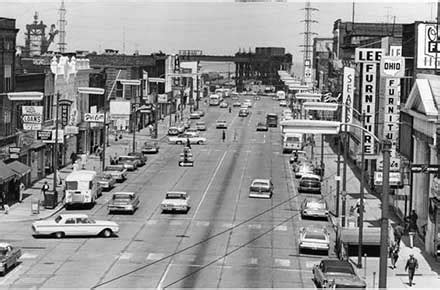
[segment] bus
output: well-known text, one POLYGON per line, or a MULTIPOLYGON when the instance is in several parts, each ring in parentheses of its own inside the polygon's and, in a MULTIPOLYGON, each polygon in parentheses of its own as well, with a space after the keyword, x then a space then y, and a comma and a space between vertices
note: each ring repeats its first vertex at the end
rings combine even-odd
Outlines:
POLYGON ((268 113, 266 116, 266 125, 269 127, 277 127, 278 117, 278 115, 274 113, 268 113))
POLYGON ((212 106, 218 106, 220 104, 221 100, 220 96, 216 94, 214 94, 209 97, 209 105, 212 106))

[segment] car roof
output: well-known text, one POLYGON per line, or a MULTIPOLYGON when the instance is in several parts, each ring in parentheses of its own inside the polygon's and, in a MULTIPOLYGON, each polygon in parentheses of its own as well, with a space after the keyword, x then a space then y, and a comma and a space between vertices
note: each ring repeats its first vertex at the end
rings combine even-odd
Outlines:
POLYGON ((117 195, 115 194, 122 195, 135 195, 135 193, 133 192, 114 192, 113 195, 117 195))
POLYGON ((300 178, 309 178, 320 179, 320 176, 319 176, 315 174, 305 174, 300 178))
POLYGON ((92 170, 76 170, 71 173, 66 177, 66 181, 68 181, 80 179, 90 179, 97 175, 97 172, 92 170))
POLYGON ((187 192, 179 191, 168 191, 167 194, 187 194, 187 192))
POLYGON ((252 183, 256 182, 260 182, 269 183, 270 181, 270 179, 253 179, 252 183))
POLYGON ((63 214, 65 213, 58 215, 61 216, 63 218, 69 218, 76 217, 74 218, 80 217, 84 218, 89 217, 87 214, 79 213, 75 213, 63 214))
POLYGON ((304 200, 308 203, 309 202, 325 203, 326 201, 320 198, 314 197, 312 198, 308 198, 304 200))

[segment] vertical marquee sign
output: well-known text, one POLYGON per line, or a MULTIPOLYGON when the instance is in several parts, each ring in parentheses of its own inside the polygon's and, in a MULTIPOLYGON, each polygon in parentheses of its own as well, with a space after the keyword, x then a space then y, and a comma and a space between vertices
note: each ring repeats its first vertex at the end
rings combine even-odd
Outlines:
MULTIPOLYGON (((355 53, 355 62, 361 64, 362 79, 361 80, 361 98, 362 110, 365 114, 365 129, 375 135, 376 104, 376 87, 377 65, 381 60, 383 52, 382 49, 372 48, 356 48, 355 53)), ((367 154, 375 154, 375 142, 372 136, 365 134, 364 137, 364 146, 363 151, 367 154)))
POLYGON ((344 107, 342 111, 342 122, 348 123, 352 123, 353 111, 354 84, 355 76, 355 72, 354 68, 346 67, 344 67, 343 76, 344 76, 343 83, 343 93, 342 91, 343 101, 344 107))

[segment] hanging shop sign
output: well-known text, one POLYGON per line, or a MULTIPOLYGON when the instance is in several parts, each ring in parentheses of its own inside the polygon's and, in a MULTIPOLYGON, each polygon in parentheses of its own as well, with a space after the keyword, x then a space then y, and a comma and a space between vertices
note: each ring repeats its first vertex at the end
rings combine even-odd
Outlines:
POLYGON ((372 63, 379 63, 381 60, 383 54, 383 50, 378 48, 356 48, 355 51, 355 62, 358 63, 367 63, 365 62, 372 63))
POLYGON ((69 121, 69 109, 70 105, 64 104, 62 105, 60 105, 61 111, 61 124, 63 127, 67 125, 69 121))
POLYGON ((439 172, 440 166, 436 164, 411 164, 411 172, 414 173, 434 174, 440 173, 439 172))
POLYGON ((385 90, 384 94, 385 100, 384 123, 383 135, 384 139, 389 140, 392 145, 392 155, 394 155, 396 151, 398 138, 399 134, 400 108, 400 79, 394 78, 385 78, 385 90))
POLYGON ((23 129, 26 130, 41 130, 42 123, 43 117, 43 106, 22 106, 22 113, 23 129))
POLYGON ((399 78, 404 77, 405 67, 405 62, 403 57, 395 56, 382 56, 380 64, 380 73, 382 77, 386 77, 399 78))
MULTIPOLYGON (((402 185, 401 174, 400 172, 389 172, 389 185, 392 186, 399 187, 402 185)), ((375 171, 374 174, 374 185, 379 186, 381 186, 383 183, 383 172, 381 171, 375 171)))
POLYGON ((79 127, 75 126, 65 126, 64 128, 64 132, 66 135, 69 134, 74 135, 79 134, 79 127))
MULTIPOLYGON (((396 157, 390 157, 390 171, 400 171, 401 166, 401 162, 400 158, 396 157)), ((377 159, 377 170, 381 171, 382 169, 383 171, 383 156, 381 155, 379 155, 377 159)))
POLYGON ((104 113, 84 113, 84 121, 87 122, 92 122, 103 123, 104 121, 104 113))
POLYGON ((168 95, 166 94, 158 94, 157 98, 157 102, 161 104, 165 104, 168 103, 168 95))
MULTIPOLYGON (((56 134, 55 130, 40 130, 38 131, 37 132, 37 140, 40 140, 45 143, 55 143, 55 140, 56 134)), ((64 143, 64 130, 60 130, 59 128, 58 133, 58 143, 60 144, 64 143)))
POLYGON ((355 72, 354 68, 346 67, 344 67, 343 90, 343 101, 344 107, 342 111, 342 122, 347 123, 352 123, 353 113, 353 100, 354 88, 355 72))
POLYGON ((19 159, 20 154, 21 152, 21 148, 19 147, 9 147, 9 157, 12 159, 19 159))
MULTIPOLYGON (((376 112, 376 71, 377 71, 375 63, 362 63, 362 76, 363 76, 361 88, 362 102, 362 110, 365 114, 365 129, 369 132, 374 135, 376 112)), ((373 138, 370 134, 364 134, 364 149, 365 154, 375 154, 375 142, 373 138)))
POLYGON ((440 46, 439 39, 436 27, 436 24, 432 23, 431 24, 425 23, 419 23, 417 26, 417 54, 416 65, 417 69, 434 69, 437 67, 440 67, 440 58, 436 58, 436 54, 440 52, 440 46), (435 62, 437 61, 437 66, 436 66, 435 62))

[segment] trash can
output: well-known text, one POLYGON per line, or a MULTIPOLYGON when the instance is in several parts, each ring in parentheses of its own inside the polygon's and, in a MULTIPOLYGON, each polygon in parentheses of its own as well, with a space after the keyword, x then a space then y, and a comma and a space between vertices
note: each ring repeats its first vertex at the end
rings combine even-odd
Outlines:
POLYGON ((48 209, 53 209, 57 206, 58 200, 58 195, 57 191, 53 191, 55 192, 46 192, 45 197, 44 203, 44 207, 48 209))
POLYGON ((35 198, 34 197, 31 201, 31 210, 32 214, 39 214, 40 210, 40 203, 39 199, 35 198))

